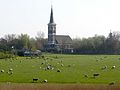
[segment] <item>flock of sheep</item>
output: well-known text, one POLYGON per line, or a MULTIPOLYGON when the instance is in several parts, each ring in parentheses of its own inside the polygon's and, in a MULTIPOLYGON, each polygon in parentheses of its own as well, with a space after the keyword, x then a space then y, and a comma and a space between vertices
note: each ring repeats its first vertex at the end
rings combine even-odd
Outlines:
MULTIPOLYGON (((107 70, 113 70, 119 66, 113 65, 113 66, 110 66, 108 67, 107 65, 104 65, 104 66, 100 67, 100 70, 104 71, 105 70, 107 71, 107 70)), ((105 58, 109 58, 106 56, 102 58, 96 57, 96 62, 100 63, 99 62, 101 62, 104 61, 105 58)), ((92 77, 95 79, 96 78, 101 75, 100 73, 93 73, 93 76, 92 77)), ((115 84, 115 81, 112 81, 109 83, 109 85, 114 85, 115 84)), ((89 76, 87 74, 83 74, 85 78, 88 78, 89 76)), ((116 60, 120 60, 120 58, 117 59, 116 60)), ((114 60, 115 60, 115 59, 114 60)), ((119 67, 120 67, 120 66, 119 67)))
MULTIPOLYGON (((10 75, 14 74, 13 73, 13 69, 11 68, 6 72, 10 75)), ((2 73, 4 73, 6 71, 2 69, 1 72, 2 73)))
MULTIPOLYGON (((69 67, 75 68, 72 66, 75 66, 75 64, 70 64, 64 65, 64 61, 60 59, 56 62, 56 67, 55 64, 51 64, 52 61, 54 61, 54 59, 58 59, 58 57, 57 56, 53 58, 50 58, 42 56, 41 58, 43 59, 43 62, 41 62, 40 67, 41 70, 47 71, 52 70, 56 70, 56 73, 61 73, 62 71, 62 69, 60 68, 68 66, 66 67, 70 68, 69 67), (57 67, 59 64, 59 68, 57 67)), ((105 66, 100 67, 100 70, 106 70, 110 69, 114 69, 117 67, 114 65, 110 67, 112 68, 108 68, 108 66, 107 65, 103 65, 105 66)), ((102 74, 98 73, 93 73, 92 77, 95 79, 102 74)), ((11 68, 10 67, 7 71, 8 74, 11 75, 13 74, 13 69, 11 68)), ((101 58, 96 57, 96 61, 98 62, 102 60, 105 60, 103 59, 108 57, 101 58)), ((38 82, 39 80, 39 78, 32 78, 33 83, 34 82, 38 82)), ((83 77, 88 78, 89 78, 89 75, 85 74, 83 74, 83 77)), ((49 80, 46 79, 42 80, 42 82, 47 83, 48 81, 49 80)), ((112 85, 116 82, 112 81, 114 82, 110 82, 109 85, 112 85)), ((1 73, 5 73, 5 69, 4 71, 2 68, 1 73)), ((22 62, 20 59, 20 64, 22 62)))

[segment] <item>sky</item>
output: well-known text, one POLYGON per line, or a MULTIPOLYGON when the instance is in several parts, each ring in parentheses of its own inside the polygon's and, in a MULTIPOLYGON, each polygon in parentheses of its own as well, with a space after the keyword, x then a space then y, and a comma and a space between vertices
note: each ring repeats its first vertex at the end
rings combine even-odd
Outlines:
POLYGON ((79 37, 80 38, 86 37, 91 37, 95 35, 94 34, 107 36, 110 31, 120 31, 120 0, 51 0, 53 1, 49 0, 0 0, 0 37, 4 36, 6 34, 22 34, 20 33, 31 35, 29 36, 34 37, 38 34, 36 33, 41 31, 45 33, 45 37, 47 38, 48 28, 47 24, 49 23, 50 18, 51 2, 53 6, 53 8, 54 20, 57 25, 56 34, 59 35, 69 35, 73 38, 79 37))

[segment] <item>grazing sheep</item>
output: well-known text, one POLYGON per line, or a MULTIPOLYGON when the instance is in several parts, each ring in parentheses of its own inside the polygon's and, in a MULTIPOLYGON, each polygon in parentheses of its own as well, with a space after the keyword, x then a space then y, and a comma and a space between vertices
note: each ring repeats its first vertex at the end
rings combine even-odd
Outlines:
POLYGON ((83 75, 85 76, 83 77, 88 78, 88 75, 86 74, 83 75))
POLYGON ((105 66, 100 69, 104 70, 107 69, 107 66, 105 66))
POLYGON ((60 68, 59 70, 58 68, 57 72, 61 72, 60 68))
POLYGON ((49 64, 46 69, 49 70, 51 69, 51 66, 49 64))
POLYGON ((6 72, 10 75, 14 74, 12 73, 14 72, 8 72, 10 71, 6 72))
POLYGON ((33 78, 33 82, 37 82, 38 80, 38 78, 33 78))
POLYGON ((6 72, 9 74, 10 74, 10 72, 6 72))
POLYGON ((3 73, 6 71, 2 70, 0 71, 3 73))
POLYGON ((9 72, 9 75, 12 75, 13 73, 14 72, 9 72))
POLYGON ((45 80, 42 81, 45 83, 49 82, 45 79, 45 80))
POLYGON ((116 83, 114 82, 110 82, 109 85, 114 85, 116 83))
POLYGON ((111 70, 112 69, 115 69, 116 66, 112 66, 111 70))
POLYGON ((9 68, 9 71, 13 71, 12 67, 10 70, 9 68))
POLYGON ((99 73, 94 73, 93 76, 94 78, 100 75, 99 73))
POLYGON ((51 70, 54 70, 54 67, 52 67, 51 70))

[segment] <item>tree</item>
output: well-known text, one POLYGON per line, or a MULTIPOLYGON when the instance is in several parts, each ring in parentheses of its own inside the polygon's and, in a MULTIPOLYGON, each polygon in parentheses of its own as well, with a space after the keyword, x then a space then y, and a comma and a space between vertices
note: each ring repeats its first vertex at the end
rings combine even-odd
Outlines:
POLYGON ((37 49, 36 46, 36 40, 34 38, 30 38, 30 49, 31 51, 35 51, 37 49))
POLYGON ((81 39, 80 38, 77 38, 73 39, 73 48, 75 49, 79 49, 81 45, 81 39))
POLYGON ((30 39, 29 35, 25 34, 22 34, 18 36, 18 40, 20 41, 21 48, 22 47, 25 49, 30 49, 30 39))
POLYGON ((8 49, 7 44, 7 40, 3 39, 5 38, 0 38, 0 51, 7 51, 8 49))
POLYGON ((40 31, 38 33, 37 31, 37 36, 35 37, 36 39, 36 45, 37 49, 43 49, 43 47, 45 43, 45 41, 44 36, 45 36, 44 32, 40 31))

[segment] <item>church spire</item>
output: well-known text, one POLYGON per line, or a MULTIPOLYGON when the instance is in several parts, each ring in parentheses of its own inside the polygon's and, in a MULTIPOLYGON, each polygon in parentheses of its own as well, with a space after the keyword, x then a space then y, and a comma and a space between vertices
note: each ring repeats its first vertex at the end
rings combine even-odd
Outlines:
POLYGON ((50 18, 50 22, 48 23, 54 23, 53 13, 53 9, 51 5, 51 11, 50 18))
POLYGON ((53 12, 52 5, 51 8, 50 20, 48 24, 48 44, 51 45, 55 44, 55 40, 56 32, 56 24, 54 23, 53 12))

